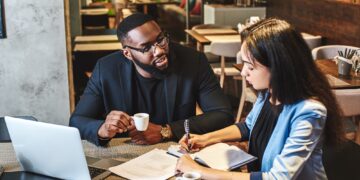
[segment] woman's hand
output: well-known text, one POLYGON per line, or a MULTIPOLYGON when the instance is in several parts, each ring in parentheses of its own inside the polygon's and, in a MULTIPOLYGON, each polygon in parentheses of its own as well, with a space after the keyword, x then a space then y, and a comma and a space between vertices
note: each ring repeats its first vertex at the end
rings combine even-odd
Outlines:
POLYGON ((180 147, 190 152, 194 152, 198 151, 203 148, 209 145, 213 144, 207 134, 202 135, 190 134, 190 139, 187 139, 186 135, 185 135, 180 139, 178 143, 182 146, 180 147))
POLYGON ((188 154, 184 154, 186 155, 181 156, 178 161, 176 166, 176 170, 179 171, 183 172, 196 171, 201 172, 202 166, 201 166, 194 161, 188 154))

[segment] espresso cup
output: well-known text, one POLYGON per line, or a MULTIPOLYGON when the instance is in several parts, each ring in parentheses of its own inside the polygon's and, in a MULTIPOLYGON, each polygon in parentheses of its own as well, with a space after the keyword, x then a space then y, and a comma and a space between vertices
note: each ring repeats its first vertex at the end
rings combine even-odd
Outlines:
POLYGON ((200 180, 201 178, 201 174, 199 172, 191 171, 189 172, 185 172, 181 177, 177 177, 176 180, 200 180))
POLYGON ((136 129, 139 131, 145 131, 147 129, 149 122, 149 114, 145 113, 137 113, 138 114, 134 114, 132 117, 134 121, 136 129))

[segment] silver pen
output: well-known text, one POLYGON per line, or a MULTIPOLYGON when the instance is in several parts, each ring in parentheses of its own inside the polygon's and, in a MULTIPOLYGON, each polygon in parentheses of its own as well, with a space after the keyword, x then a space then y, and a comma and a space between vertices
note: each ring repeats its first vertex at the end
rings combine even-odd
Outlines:
POLYGON ((189 153, 191 149, 191 145, 189 144, 190 134, 189 121, 187 118, 184 122, 184 127, 187 141, 186 144, 187 142, 188 151, 189 153))

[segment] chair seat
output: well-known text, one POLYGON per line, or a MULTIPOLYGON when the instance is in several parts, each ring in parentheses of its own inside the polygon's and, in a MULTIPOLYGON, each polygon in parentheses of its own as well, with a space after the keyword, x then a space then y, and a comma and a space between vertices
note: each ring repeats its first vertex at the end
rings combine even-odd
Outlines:
MULTIPOLYGON (((233 67, 226 67, 225 70, 225 75, 228 76, 238 76, 240 75, 240 71, 233 67)), ((220 67, 218 68, 213 68, 214 73, 217 75, 221 75, 221 69, 220 67)))

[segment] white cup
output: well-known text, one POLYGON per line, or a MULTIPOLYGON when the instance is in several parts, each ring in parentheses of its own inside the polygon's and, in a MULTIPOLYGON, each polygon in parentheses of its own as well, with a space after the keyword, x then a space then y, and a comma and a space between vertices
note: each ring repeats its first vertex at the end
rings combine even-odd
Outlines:
POLYGON ((133 117, 132 115, 133 121, 134 119, 135 126, 138 131, 145 131, 147 129, 149 122, 149 114, 145 113, 137 113, 136 115, 135 113, 133 117))
POLYGON ((200 180, 201 178, 201 174, 199 172, 191 171, 189 172, 185 172, 181 177, 177 177, 176 180, 200 180))

